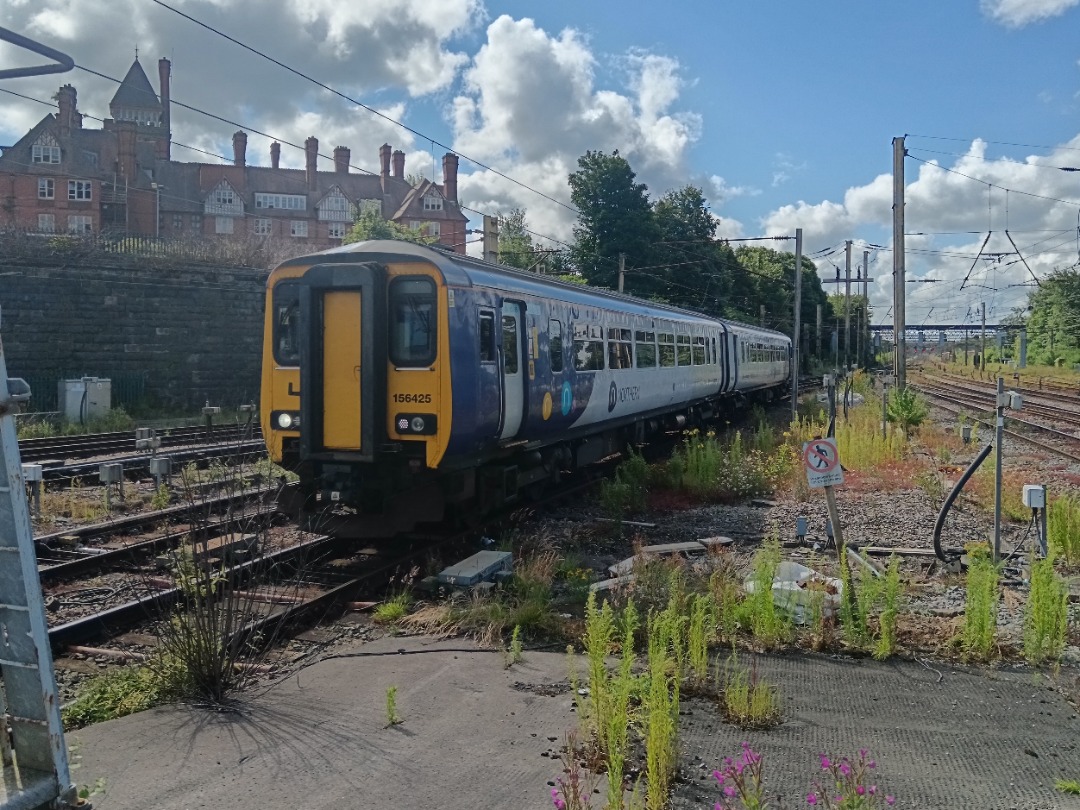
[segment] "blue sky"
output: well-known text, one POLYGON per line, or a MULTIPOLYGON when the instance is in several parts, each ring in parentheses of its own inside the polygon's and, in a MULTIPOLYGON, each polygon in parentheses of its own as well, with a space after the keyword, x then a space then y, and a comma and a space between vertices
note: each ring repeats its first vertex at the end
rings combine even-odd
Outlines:
MULTIPOLYGON (((621 150, 655 195, 690 182, 703 187, 723 234, 732 237, 787 234, 802 226, 808 255, 820 251, 822 276, 843 260, 843 241, 854 240, 856 262, 871 244, 877 321, 887 320, 891 297, 891 138, 907 133, 908 231, 934 235, 908 237, 908 276, 938 280, 910 287, 909 322, 959 321, 986 299, 993 321, 1026 299, 1027 264, 1039 275, 1076 263, 1080 176, 1054 167, 1080 165, 1080 0, 951 0, 947 2, 767 2, 639 3, 497 0, 406 0, 341 4, 335 0, 169 0, 170 4, 407 123, 423 138, 361 111, 148 0, 10 0, 0 8, 0 24, 72 54, 77 63, 112 76, 123 76, 137 46, 155 87, 157 57, 173 59, 173 98, 298 144, 315 134, 325 155, 337 144, 350 145, 357 168, 376 169, 378 145, 385 141, 407 152, 407 171, 439 176, 443 143, 553 198, 569 202, 566 175, 584 149, 621 150), (988 252, 1010 253, 1005 227, 1021 249, 991 261, 976 257, 989 229, 988 252)), ((472 208, 490 213, 523 206, 535 231, 563 240, 571 236, 573 212, 463 160, 460 196, 472 208)), ((78 70, 68 75, 4 82, 5 88, 47 101, 64 80, 76 84, 81 110, 102 117, 116 85, 78 70)), ((229 157, 233 126, 174 108, 174 140, 229 157)), ((0 144, 12 143, 48 111, 44 106, 0 93, 0 144)), ((269 139, 251 136, 248 160, 267 163, 269 139)), ((0 66, 21 63, 9 45, 0 45, 0 66)), ((182 160, 210 159, 180 147, 173 155, 182 160)), ((285 149, 283 162, 302 166, 302 154, 285 149)))

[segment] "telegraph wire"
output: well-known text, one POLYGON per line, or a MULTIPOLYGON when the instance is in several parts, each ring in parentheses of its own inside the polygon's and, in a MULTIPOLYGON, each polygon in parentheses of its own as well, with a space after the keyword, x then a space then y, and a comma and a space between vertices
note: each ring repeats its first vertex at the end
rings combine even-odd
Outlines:
POLYGON ((1074 200, 1067 200, 1028 192, 1004 186, 972 176, 927 160, 908 154, 911 159, 952 174, 954 174, 984 185, 990 188, 996 188, 1004 191, 1038 199, 1064 204, 1080 208, 1080 201, 1074 200))
POLYGON ((515 184, 576 214, 580 214, 575 207, 548 195, 478 160, 457 151, 435 139, 320 81, 231 36, 196 18, 179 10, 160 0, 152 0, 158 5, 165 8, 248 51, 269 61, 274 64, 359 107, 405 130, 422 139, 447 150, 484 170, 489 171, 515 184))

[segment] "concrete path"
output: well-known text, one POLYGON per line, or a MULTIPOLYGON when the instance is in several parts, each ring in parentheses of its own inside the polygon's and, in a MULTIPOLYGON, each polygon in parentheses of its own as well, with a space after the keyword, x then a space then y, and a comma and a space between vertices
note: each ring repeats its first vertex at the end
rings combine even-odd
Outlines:
MULTIPOLYGON (((80 784, 106 780, 107 795, 94 797, 99 810, 223 810, 353 808, 416 810, 438 808, 551 810, 548 782, 561 772, 555 752, 577 721, 566 685, 567 665, 565 654, 527 652, 523 662, 505 670, 500 654, 461 651, 473 647, 468 642, 386 637, 354 648, 364 656, 321 661, 247 700, 241 713, 221 714, 194 708, 160 709, 77 731, 80 784), (386 729, 385 690, 395 685, 402 725, 386 729)), ((768 732, 746 733, 724 724, 706 701, 687 702, 681 729, 682 773, 673 798, 673 808, 711 808, 719 795, 710 771, 745 738, 765 754, 770 786, 784 793, 787 808, 803 807, 806 784, 817 775, 818 753, 851 754, 866 746, 877 757, 879 782, 899 798, 896 807, 1049 810, 1080 807, 1080 799, 1053 790, 1054 777, 1080 778, 1080 720, 1069 704, 1030 674, 972 672, 934 664, 940 675, 916 663, 834 660, 824 656, 761 657, 758 671, 780 685, 786 722, 768 732)))

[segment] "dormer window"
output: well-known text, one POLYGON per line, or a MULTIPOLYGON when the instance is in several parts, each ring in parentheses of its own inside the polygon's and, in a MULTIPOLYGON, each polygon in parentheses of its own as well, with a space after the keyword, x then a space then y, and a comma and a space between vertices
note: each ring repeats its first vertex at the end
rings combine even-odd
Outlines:
POLYGON ((204 213, 213 216, 238 216, 243 214, 243 201, 227 181, 223 180, 208 194, 204 207, 204 213))
POLYGON ((443 198, 434 194, 429 194, 424 196, 423 201, 423 211, 441 211, 443 208, 443 198))
POLYGON ((57 141, 49 134, 47 133, 42 135, 36 143, 32 145, 32 162, 36 164, 59 164, 61 161, 61 151, 57 141))

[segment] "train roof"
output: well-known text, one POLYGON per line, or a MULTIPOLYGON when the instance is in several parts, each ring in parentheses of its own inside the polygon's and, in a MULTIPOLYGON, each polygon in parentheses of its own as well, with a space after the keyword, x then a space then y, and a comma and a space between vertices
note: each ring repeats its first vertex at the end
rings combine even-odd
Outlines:
POLYGON ((566 282, 544 275, 487 261, 450 251, 399 240, 371 240, 343 245, 313 254, 291 258, 278 267, 334 262, 355 261, 360 254, 370 260, 386 262, 400 261, 404 258, 426 261, 436 266, 450 285, 470 286, 481 276, 490 276, 505 281, 513 281, 528 287, 555 288, 577 296, 599 297, 617 302, 625 308, 629 305, 639 314, 654 314, 658 311, 698 321, 718 322, 748 331, 790 339, 782 332, 729 319, 716 317, 664 303, 651 301, 603 288, 566 282))

